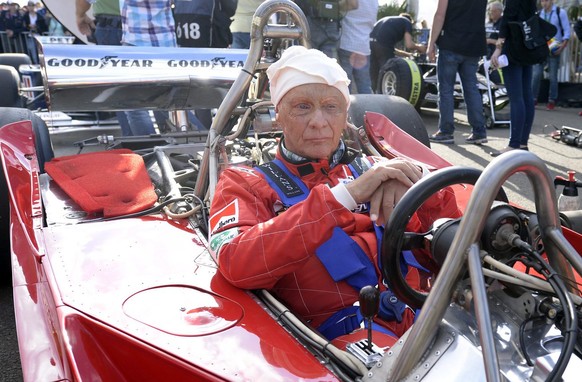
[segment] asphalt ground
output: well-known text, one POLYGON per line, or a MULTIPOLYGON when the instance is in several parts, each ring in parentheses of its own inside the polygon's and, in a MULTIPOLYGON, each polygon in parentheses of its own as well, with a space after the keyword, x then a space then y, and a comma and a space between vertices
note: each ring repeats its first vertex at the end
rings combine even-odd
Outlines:
MULTIPOLYGON (((567 177, 567 170, 576 170, 578 180, 582 180, 582 148, 569 145, 551 138, 550 134, 558 128, 565 126, 582 129, 582 117, 578 116, 582 108, 576 108, 556 107, 553 111, 546 110, 545 104, 536 105, 536 112, 528 146, 530 151, 542 159, 550 172, 552 179, 557 175, 567 177)), ((488 142, 482 145, 477 145, 465 143, 465 139, 471 132, 471 128, 467 121, 465 109, 461 108, 455 111, 455 144, 451 145, 447 144, 431 143, 431 149, 454 165, 467 166, 483 170, 494 158, 489 153, 506 147, 509 141, 509 126, 497 125, 492 129, 487 130, 488 142)), ((534 209, 534 197, 531 183, 525 174, 519 173, 511 176, 503 186, 511 202, 530 210, 534 209)), ((421 108, 420 113, 429 134, 435 133, 438 129, 438 110, 421 108)), ((502 110, 496 114, 496 121, 502 121, 509 119, 509 110, 502 110)), ((558 193, 562 191, 559 187, 558 193)))
MULTIPOLYGON (((558 107, 552 111, 547 111, 544 104, 536 107, 536 114, 529 144, 530 151, 539 156, 546 164, 552 176, 560 175, 565 177, 568 170, 573 170, 580 174, 579 179, 582 179, 582 148, 567 145, 550 137, 552 131, 563 126, 582 128, 582 118, 578 114, 582 109, 558 107)), ((509 128, 501 126, 488 130, 488 143, 481 145, 466 144, 463 139, 470 134, 471 129, 467 122, 465 110, 461 108, 455 111, 456 126, 454 145, 432 143, 432 149, 441 156, 453 164, 483 169, 494 159, 489 153, 507 146, 508 141, 509 128)), ((0 286, 0 382, 17 382, 22 380, 15 328, 11 287, 0 286)), ((503 186, 511 201, 530 210, 534 208, 532 187, 527 177, 521 172, 510 177, 503 186)), ((67 140, 67 134, 58 134, 54 140, 56 156, 72 154, 78 150, 69 144, 79 139, 79 135, 71 134, 74 138, 67 140)), ((421 108, 420 113, 430 135, 438 130, 438 109, 421 108)), ((504 120, 502 109, 496 120, 504 120)))

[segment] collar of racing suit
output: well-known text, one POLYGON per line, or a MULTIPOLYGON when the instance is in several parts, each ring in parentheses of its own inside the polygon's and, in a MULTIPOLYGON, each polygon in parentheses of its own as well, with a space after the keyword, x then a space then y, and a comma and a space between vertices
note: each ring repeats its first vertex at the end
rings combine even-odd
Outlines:
POLYGON ((336 150, 331 156, 331 160, 327 159, 320 159, 314 160, 302 157, 292 152, 285 147, 284 137, 281 140, 277 154, 277 158, 284 161, 291 172, 300 177, 302 177, 317 172, 327 175, 333 168, 339 164, 350 164, 358 153, 354 150, 348 148, 341 139, 336 150))

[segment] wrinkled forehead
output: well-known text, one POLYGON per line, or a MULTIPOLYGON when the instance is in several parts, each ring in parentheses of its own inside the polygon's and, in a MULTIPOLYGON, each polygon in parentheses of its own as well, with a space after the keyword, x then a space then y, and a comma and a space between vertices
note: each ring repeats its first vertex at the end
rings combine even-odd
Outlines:
POLYGON ((341 91, 335 87, 330 85, 319 83, 308 83, 294 87, 287 92, 279 102, 279 106, 287 105, 291 102, 295 102, 299 101, 303 102, 320 103, 333 101, 338 103, 342 106, 346 107, 346 101, 341 91))

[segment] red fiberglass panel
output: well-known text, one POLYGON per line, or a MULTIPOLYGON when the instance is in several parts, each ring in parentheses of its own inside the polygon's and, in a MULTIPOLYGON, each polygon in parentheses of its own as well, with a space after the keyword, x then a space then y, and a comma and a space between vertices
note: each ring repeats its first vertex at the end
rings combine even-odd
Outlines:
POLYGON ((451 164, 439 156, 430 149, 401 129, 389 119, 382 114, 371 112, 367 112, 365 116, 365 128, 368 135, 373 146, 384 155, 388 157, 403 157, 414 161, 418 161, 428 165, 431 170, 451 166, 451 164))

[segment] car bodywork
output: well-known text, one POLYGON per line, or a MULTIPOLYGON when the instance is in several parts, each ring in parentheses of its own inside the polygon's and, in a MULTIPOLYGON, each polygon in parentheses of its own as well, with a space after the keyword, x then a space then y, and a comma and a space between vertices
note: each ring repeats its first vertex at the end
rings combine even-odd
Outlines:
MULTIPOLYGON (((246 291, 233 287, 219 274, 208 238, 206 209, 225 158, 232 164, 252 163, 252 148, 261 146, 261 159, 270 157, 278 132, 270 126, 272 108, 261 99, 265 85, 264 71, 279 50, 276 41, 284 36, 306 44, 307 26, 299 7, 288 1, 274 0, 263 3, 257 10, 251 46, 243 68, 228 89, 205 141, 189 131, 140 139, 139 148, 155 188, 160 190, 159 209, 147 213, 109 218, 83 211, 44 170, 52 148, 31 120, 16 121, 0 128, 0 147, 9 200, 11 256, 15 306, 24 379, 28 381, 93 380, 232 380, 241 381, 336 380, 498 380, 502 377, 514 381, 549 377, 557 364, 567 381, 582 363, 572 349, 561 351, 559 323, 546 312, 554 308, 559 318, 566 315, 542 285, 514 287, 511 281, 483 281, 479 248, 497 260, 506 259, 506 249, 495 246, 508 224, 522 238, 544 249, 550 263, 563 277, 573 280, 581 272, 582 234, 561 226, 547 169, 532 153, 511 153, 495 160, 476 181, 474 171, 464 171, 459 179, 455 168, 395 126, 384 115, 368 112, 355 138, 367 153, 407 157, 425 163, 436 172, 411 189, 410 197, 395 213, 424 199, 423 190, 434 191, 453 182, 462 182, 454 188, 466 214, 450 236, 439 234, 448 230, 436 226, 431 235, 443 237, 446 259, 414 327, 391 349, 385 349, 366 367, 367 356, 336 348, 299 320, 266 291, 246 291), (506 204, 492 206, 504 179, 517 170, 528 174, 536 191, 536 213, 522 211, 506 204), (544 318, 527 331, 526 349, 536 365, 529 367, 518 344, 521 324, 533 317, 544 318), (294 22, 284 26, 267 24, 270 16, 277 11, 286 11, 294 22), (243 120, 235 132, 228 130, 234 116, 243 120), (188 166, 178 168, 173 162, 186 154, 188 166), (251 116, 256 124, 249 135, 244 120, 251 116), (565 364, 557 359, 561 352, 568 356, 565 364), (472 277, 465 275, 467 258, 472 277), (265 45, 273 49, 263 56, 265 45)), ((45 91, 56 96, 71 92, 59 107, 74 107, 74 89, 90 100, 101 94, 103 108, 127 107, 102 95, 109 90, 124 91, 115 80, 94 82, 56 79, 47 74, 45 91)), ((380 96, 366 99, 368 111, 374 102, 387 102, 390 110, 404 115, 414 109, 406 102, 380 96)), ((135 147, 136 140, 118 138, 104 148, 135 147)), ((576 286, 567 285, 575 305, 573 314, 576 321, 581 307, 576 286)), ((168 96, 165 108, 196 106, 173 98, 168 96)), ((401 124, 413 135, 417 128, 413 115, 401 124)), ((393 268, 387 255, 383 260, 384 269, 393 268)))

